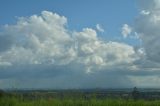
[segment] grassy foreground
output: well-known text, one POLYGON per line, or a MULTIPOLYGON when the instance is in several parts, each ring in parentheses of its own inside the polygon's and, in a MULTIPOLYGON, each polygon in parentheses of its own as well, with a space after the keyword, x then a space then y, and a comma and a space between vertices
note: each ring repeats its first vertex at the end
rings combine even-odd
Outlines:
POLYGON ((4 98, 0 98, 0 106, 160 106, 160 100, 153 101, 139 100, 136 101, 132 100, 116 99, 106 99, 102 100, 98 99, 92 99, 88 100, 82 99, 62 99, 64 100, 58 99, 46 99, 30 100, 26 100, 21 98, 9 97, 2 97, 4 98))

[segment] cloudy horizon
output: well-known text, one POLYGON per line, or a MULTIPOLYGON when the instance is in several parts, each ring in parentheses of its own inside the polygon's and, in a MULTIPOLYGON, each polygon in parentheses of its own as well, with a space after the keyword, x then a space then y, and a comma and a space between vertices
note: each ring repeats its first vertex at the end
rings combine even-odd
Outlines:
MULTIPOLYGON (((113 28, 112 23, 116 25, 116 20, 113 20, 110 25, 102 22, 97 22, 97 21, 90 26, 90 22, 95 20, 90 21, 86 18, 87 23, 81 26, 81 24, 85 16, 79 16, 82 20, 76 21, 76 25, 72 25, 73 23, 71 19, 61 13, 68 14, 59 10, 61 14, 59 14, 58 9, 54 13, 54 10, 49 10, 43 8, 40 13, 36 13, 31 15, 26 15, 22 16, 19 14, 13 14, 15 22, 3 23, 8 20, 1 18, 0 25, 1 25, 0 30, 0 88, 51 88, 55 89, 84 88, 128 88, 136 86, 143 88, 159 88, 160 78, 159 80, 160 72, 160 48, 159 44, 160 38, 160 0, 141 0, 139 1, 135 0, 133 3, 134 10, 135 13, 131 20, 123 20, 124 23, 120 24, 120 27, 111 30, 109 25, 113 28)), ((110 3, 113 7, 116 6, 116 10, 122 7, 116 5, 117 1, 115 1, 110 3)), ((120 17, 128 17, 126 16, 115 17, 117 22, 121 20, 120 17)), ((129 12, 133 12, 133 8, 129 9, 124 7, 129 12)), ((0 5, 6 4, 9 2, 2 2, 0 5)), ((75 10, 69 10, 69 12, 78 12, 75 10)), ((112 11, 106 14, 112 16, 112 11)), ((129 5, 125 1, 123 5, 129 5)), ((105 13, 102 16, 96 17, 101 19, 105 13)), ((107 17, 101 20, 107 20, 107 17)), ((111 2, 107 1, 106 5, 111 2)), ((90 16, 88 12, 86 14, 90 16)))

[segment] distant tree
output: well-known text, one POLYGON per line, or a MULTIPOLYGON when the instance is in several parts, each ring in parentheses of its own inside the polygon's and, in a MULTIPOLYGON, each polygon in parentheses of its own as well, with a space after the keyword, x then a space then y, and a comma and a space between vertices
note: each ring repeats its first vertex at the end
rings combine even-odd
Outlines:
POLYGON ((134 100, 136 100, 140 97, 140 93, 136 87, 134 87, 132 92, 132 96, 134 100))
POLYGON ((4 95, 4 91, 2 90, 0 90, 0 98, 4 95))

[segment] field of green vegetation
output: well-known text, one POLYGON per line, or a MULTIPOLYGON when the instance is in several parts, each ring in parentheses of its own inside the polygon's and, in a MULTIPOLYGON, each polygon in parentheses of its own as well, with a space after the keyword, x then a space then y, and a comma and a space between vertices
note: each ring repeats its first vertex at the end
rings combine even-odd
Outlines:
MULTIPOLYGON (((130 96, 129 97, 129 94, 127 98, 123 98, 123 96, 119 96, 127 93, 125 92, 116 92, 116 91, 109 93, 113 95, 109 96, 105 96, 105 91, 101 96, 103 97, 97 96, 102 93, 99 93, 94 91, 90 93, 79 91, 68 91, 63 90, 57 91, 40 91, 36 90, 24 91, 17 91, 5 92, 1 90, 0 91, 0 106, 160 106, 160 98, 140 98, 134 98, 134 95, 130 96)), ((151 92, 150 96, 154 96, 154 92, 151 92)), ((148 97, 149 97, 149 92, 144 93, 148 95, 148 97)), ((159 93, 155 92, 155 94, 159 95, 159 93)), ((136 91, 134 90, 132 93, 133 93, 136 91)))
POLYGON ((43 99, 31 100, 27 100, 26 98, 26 100, 22 98, 10 97, 2 97, 4 98, 0 98, 0 106, 160 106, 160 100, 150 101, 143 100, 139 100, 135 101, 130 99, 131 100, 119 99, 93 99, 95 98, 87 100, 83 99, 53 99, 55 98, 47 99, 43 99))

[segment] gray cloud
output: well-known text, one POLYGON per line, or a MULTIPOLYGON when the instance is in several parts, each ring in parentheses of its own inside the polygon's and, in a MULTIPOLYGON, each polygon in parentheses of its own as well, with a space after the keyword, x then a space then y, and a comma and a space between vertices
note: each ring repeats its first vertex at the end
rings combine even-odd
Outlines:
POLYGON ((135 26, 135 30, 139 35, 142 41, 143 45, 143 46, 145 49, 147 57, 149 60, 154 61, 159 63, 160 61, 160 48, 159 44, 160 36, 160 1, 158 0, 142 0, 143 4, 143 6, 142 6, 144 10, 142 11, 148 11, 148 14, 141 14, 136 20, 135 26), (144 2, 145 1, 145 4, 144 2))
POLYGON ((8 35, 4 35, 0 34, 0 52, 3 52, 7 50, 8 48, 9 50, 12 44, 12 38, 7 36, 8 35))
POLYGON ((123 87, 128 87, 132 86, 132 82, 130 81, 126 75, 124 75, 122 70, 121 69, 121 73, 119 69, 116 73, 115 69, 111 69, 110 71, 103 70, 92 73, 86 74, 86 72, 81 70, 83 66, 82 66, 78 68, 77 66, 73 67, 65 66, 54 66, 50 65, 44 66, 36 66, 30 65, 32 66, 23 66, 16 68, 18 67, 7 68, 0 71, 0 73, 3 73, 0 76, 1 80, 0 80, 3 85, 3 87, 14 87, 12 86, 19 88, 28 88, 64 88, 62 89, 71 88, 98 88, 123 87))

